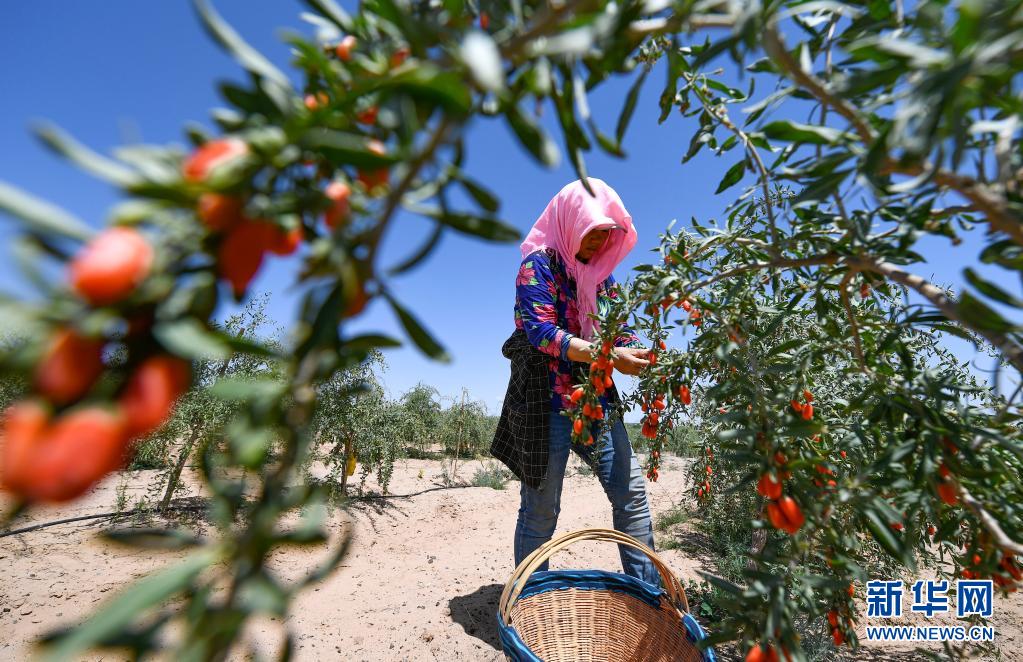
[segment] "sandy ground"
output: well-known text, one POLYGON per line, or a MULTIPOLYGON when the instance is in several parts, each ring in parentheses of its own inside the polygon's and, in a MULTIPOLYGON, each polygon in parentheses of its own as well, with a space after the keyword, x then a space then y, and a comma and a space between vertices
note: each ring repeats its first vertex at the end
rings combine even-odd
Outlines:
MULTIPOLYGON (((396 465, 389 492, 410 497, 359 501, 346 514, 339 512, 333 527, 354 526, 354 548, 333 575, 301 594, 292 605, 288 622, 296 637, 296 660, 504 660, 496 631, 496 608, 503 586, 513 569, 512 539, 519 502, 519 483, 512 480, 504 491, 483 487, 442 488, 440 461, 403 459, 396 465)), ((98 541, 94 534, 100 525, 87 522, 61 525, 0 539, 0 661, 30 659, 32 640, 47 629, 79 620, 131 581, 182 557, 176 552, 143 552, 98 541)), ((581 474, 579 460, 572 456, 567 473, 558 532, 588 527, 612 527, 610 506, 595 476, 581 474)), ((1023 660, 1023 603, 1018 594, 1012 600, 996 600, 993 623, 1006 660, 1023 660)), ((118 478, 110 478, 83 499, 67 507, 35 510, 21 525, 112 510, 118 478)), ((553 558, 551 568, 596 568, 621 571, 616 546, 588 541, 574 545, 553 558)), ((668 457, 659 482, 647 485, 654 516, 671 509, 683 486, 680 459, 668 457)), ((681 579, 698 579, 696 569, 714 564, 696 536, 688 535, 685 550, 671 549, 659 553, 681 579)), ((322 547, 279 549, 272 558, 272 568, 285 578, 298 579, 328 553, 322 547)), ((270 657, 280 644, 281 624, 268 619, 251 624, 245 636, 251 648, 270 657)), ((913 660, 907 648, 889 644, 860 652, 856 659, 913 660)), ((138 472, 130 477, 129 496, 144 493, 151 472, 138 472)), ((464 462, 458 476, 468 482, 481 462, 464 462)), ((127 659, 114 652, 89 658, 109 660, 127 659)), ((380 491, 372 479, 367 482, 367 493, 380 491)), ((235 659, 249 657, 240 649, 235 659)))

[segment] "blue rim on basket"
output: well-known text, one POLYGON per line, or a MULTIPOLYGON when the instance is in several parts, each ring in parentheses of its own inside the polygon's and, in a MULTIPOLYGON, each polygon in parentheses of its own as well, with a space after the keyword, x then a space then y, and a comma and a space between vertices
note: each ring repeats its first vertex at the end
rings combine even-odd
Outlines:
MULTIPOLYGON (((629 575, 599 570, 558 570, 534 572, 524 586, 518 599, 553 590, 571 588, 618 591, 640 599, 655 608, 660 606, 662 596, 667 597, 666 591, 629 575)), ((514 627, 510 625, 506 626, 497 613, 498 632, 505 654, 515 662, 543 662, 523 641, 514 627)), ((688 640, 694 643, 703 639, 707 636, 698 623, 688 612, 682 618, 688 640)), ((717 662, 712 647, 700 652, 703 662, 717 662)))

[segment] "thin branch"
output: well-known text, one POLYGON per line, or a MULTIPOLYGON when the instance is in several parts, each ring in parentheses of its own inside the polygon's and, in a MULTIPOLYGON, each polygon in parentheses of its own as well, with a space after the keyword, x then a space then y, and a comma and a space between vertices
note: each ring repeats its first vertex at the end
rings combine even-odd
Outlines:
POLYGON ((854 269, 850 269, 843 278, 839 285, 839 290, 851 327, 853 337, 856 356, 861 372, 868 373, 871 371, 866 366, 857 322, 849 300, 848 287, 849 283, 858 271, 854 269))
POLYGON ((847 265, 860 270, 872 271, 883 275, 887 278, 915 290, 936 307, 950 320, 958 322, 982 336, 1002 353, 1002 355, 1023 374, 1023 348, 1004 334, 976 327, 963 318, 958 307, 941 289, 917 275, 906 272, 896 265, 872 258, 862 257, 852 257, 847 259, 847 265))
MULTIPOLYGON (((990 187, 970 177, 940 169, 939 168, 932 178, 937 185, 955 190, 972 203, 976 210, 985 214, 991 227, 1008 235, 1018 244, 1023 245, 1023 224, 1011 211, 1005 198, 992 191, 990 187)), ((931 164, 908 166, 900 166, 890 160, 882 169, 882 173, 896 173, 917 176, 934 168, 931 164)))
POLYGON ((770 22, 765 29, 763 39, 764 48, 767 53, 793 81, 807 90, 822 103, 829 105, 849 121, 863 142, 869 145, 875 140, 875 133, 855 109, 844 100, 834 95, 826 88, 825 84, 810 73, 802 70, 801 66, 793 59, 786 47, 775 22, 770 22))
POLYGON ((959 498, 966 507, 977 516, 983 526, 993 537, 996 544, 1004 550, 1017 554, 1023 554, 1023 545, 1013 540, 1004 531, 997 520, 986 510, 982 504, 965 489, 962 485, 957 482, 957 490, 959 498))
POLYGON ((419 171, 433 155, 440 146, 452 124, 450 117, 446 114, 434 132, 428 144, 410 163, 401 181, 391 192, 386 201, 384 210, 381 214, 380 220, 374 229, 368 241, 370 247, 369 264, 372 264, 385 230, 398 207, 404 194, 411 186, 419 171))
MULTIPOLYGON (((106 519, 120 517, 128 517, 140 513, 155 513, 149 508, 137 508, 129 511, 113 512, 79 516, 41 523, 7 531, 0 532, 0 538, 17 535, 62 524, 95 519, 106 519)), ((192 504, 188 505, 171 506, 159 512, 175 512, 204 510, 208 509, 208 505, 199 505, 192 504)))
POLYGON ((684 27, 693 30, 712 28, 733 28, 737 18, 732 14, 695 14, 686 18, 676 15, 660 18, 643 19, 632 22, 627 30, 627 35, 633 39, 639 39, 651 35, 678 31, 684 27))
POLYGON ((831 253, 798 259, 780 259, 767 262, 759 262, 743 265, 721 273, 710 278, 692 283, 684 294, 695 292, 716 282, 742 273, 764 269, 785 267, 792 268, 827 264, 832 265, 837 263, 840 258, 839 255, 831 253))
POLYGON ((504 57, 511 61, 516 63, 527 56, 527 48, 533 40, 544 36, 559 26, 561 19, 586 5, 590 0, 571 0, 558 6, 553 3, 544 3, 543 8, 534 19, 532 24, 524 31, 511 37, 503 43, 499 44, 499 49, 504 57))
POLYGON ((769 221, 771 236, 771 245, 767 248, 776 259, 780 257, 780 244, 773 207, 771 200, 769 175, 756 147, 751 142, 747 134, 735 125, 730 119, 725 109, 712 107, 700 89, 694 85, 695 79, 693 75, 683 72, 684 76, 700 100, 703 107, 723 125, 743 141, 744 146, 752 158, 759 172, 760 179, 764 194, 764 203, 769 221))

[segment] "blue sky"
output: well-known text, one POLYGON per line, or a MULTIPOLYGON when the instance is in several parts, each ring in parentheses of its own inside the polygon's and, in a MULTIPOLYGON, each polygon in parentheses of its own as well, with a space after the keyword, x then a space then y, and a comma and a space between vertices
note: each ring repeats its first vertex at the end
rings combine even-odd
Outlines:
MULTIPOLYGON (((212 128, 208 110, 221 104, 215 83, 224 79, 244 81, 241 71, 205 34, 189 2, 180 0, 146 3, 112 0, 96 3, 37 0, 31 3, 14 3, 5 9, 5 38, 0 41, 0 86, 5 96, 0 127, 0 179, 55 202, 99 227, 118 198, 115 190, 52 155, 28 131, 34 120, 51 120, 91 147, 104 153, 131 142, 185 144, 183 126, 191 120, 212 128)), ((498 350, 513 327, 514 278, 520 258, 517 244, 490 244, 448 233, 425 265, 392 283, 395 291, 447 347, 454 360, 447 366, 428 360, 411 347, 388 351, 387 387, 395 396, 422 380, 446 395, 456 395, 463 385, 495 413, 508 379, 508 364, 498 350)), ((624 162, 593 151, 587 158, 590 174, 608 181, 619 193, 638 227, 639 244, 614 274, 626 280, 632 266, 648 260, 659 233, 675 218, 685 227, 692 215, 704 221, 718 215, 738 188, 713 196, 718 180, 739 155, 735 151, 721 160, 705 152, 684 166, 679 165, 696 122, 673 113, 663 125, 656 125, 658 95, 665 76, 660 65, 647 81, 624 145, 629 156, 624 162)), ((575 176, 563 157, 561 167, 548 171, 535 164, 518 146, 502 121, 479 120, 469 129, 467 170, 502 199, 501 216, 525 234, 553 195, 575 176)), ((273 2, 216 0, 215 7, 247 41, 286 69, 290 48, 280 40, 281 27, 313 34, 298 15, 306 7, 296 0, 273 2)), ((947 241, 934 239, 918 246, 930 261, 912 270, 942 283, 960 284, 962 267, 975 261, 975 240, 951 251, 947 241)), ((288 285, 298 261, 278 258, 265 265, 252 291, 271 290, 270 314, 283 324, 294 318, 298 297, 288 285)), ((392 264, 414 249, 429 229, 425 222, 405 215, 390 230, 382 255, 382 265, 392 264)), ((595 117, 607 133, 612 132, 630 79, 607 83, 589 100, 595 117)), ((374 302, 353 329, 402 333, 385 302, 374 302)), ((19 293, 25 286, 6 254, 0 261, 0 290, 19 293)), ((0 220, 0 237, 5 253, 16 224, 7 219, 0 220)), ((973 355, 971 347, 958 340, 951 345, 963 359, 973 355)), ((553 120, 549 107, 544 114, 549 126, 553 120)))

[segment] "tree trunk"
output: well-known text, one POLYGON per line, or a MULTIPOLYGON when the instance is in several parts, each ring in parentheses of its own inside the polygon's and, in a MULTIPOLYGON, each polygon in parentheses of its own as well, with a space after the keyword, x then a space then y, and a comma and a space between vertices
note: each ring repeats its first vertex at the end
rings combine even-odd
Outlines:
POLYGON ((168 482, 166 490, 159 506, 160 513, 165 512, 169 505, 180 478, 183 469, 198 438, 200 427, 193 423, 190 427, 190 435, 188 439, 184 444, 177 461, 168 478, 168 482))
MULTIPOLYGON (((754 557, 763 551, 767 541, 768 533, 768 529, 762 528, 753 530, 750 550, 750 554, 746 564, 748 570, 755 570, 757 567, 754 557)), ((766 514, 766 506, 761 515, 762 519, 766 514)))
POLYGON ((344 454, 344 464, 342 472, 341 485, 341 493, 343 497, 347 497, 348 467, 348 461, 354 451, 353 446, 353 435, 350 433, 345 433, 344 454))

